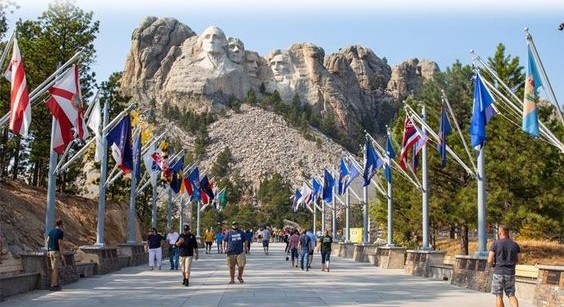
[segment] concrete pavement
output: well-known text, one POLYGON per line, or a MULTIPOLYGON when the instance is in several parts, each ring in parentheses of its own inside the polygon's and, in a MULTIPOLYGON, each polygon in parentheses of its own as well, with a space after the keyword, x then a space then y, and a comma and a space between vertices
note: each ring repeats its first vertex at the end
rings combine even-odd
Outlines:
MULTIPOLYGON (((82 279, 78 282, 65 286, 61 292, 37 291, 8 298, 4 302, 0 303, 0 307, 39 306, 43 307, 136 306, 319 306, 477 306, 495 306, 495 297, 490 294, 467 290, 452 286, 448 282, 438 281, 405 275, 402 270, 384 270, 370 265, 332 256, 331 273, 321 272, 319 254, 314 255, 313 269, 306 273, 297 268, 291 268, 289 262, 286 262, 282 244, 271 244, 271 252, 269 256, 264 255, 260 244, 254 244, 248 258, 244 276, 245 284, 228 285, 229 279, 224 255, 214 253, 206 255, 201 249, 200 260, 193 262, 193 269, 189 287, 182 286, 182 277, 180 271, 170 271, 168 261, 163 263, 163 271, 149 271, 146 266, 128 267, 114 273, 82 279)), ((528 302, 520 301, 520 307, 535 306, 528 302)))

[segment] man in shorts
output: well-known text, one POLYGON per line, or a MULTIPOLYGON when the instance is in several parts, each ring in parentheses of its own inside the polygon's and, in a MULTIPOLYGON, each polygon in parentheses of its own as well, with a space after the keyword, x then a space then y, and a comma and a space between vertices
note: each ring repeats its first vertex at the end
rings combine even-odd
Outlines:
POLYGON ((269 243, 271 234, 269 229, 267 228, 266 228, 261 232, 262 238, 262 243, 265 255, 268 255, 269 251, 269 243))
POLYGON ((491 288, 492 294, 496 295, 496 307, 504 307, 503 298, 503 291, 506 294, 512 307, 518 307, 519 305, 518 301, 515 295, 515 267, 518 262, 518 255, 520 252, 520 246, 509 237, 509 229, 505 226, 500 226, 498 230, 499 240, 496 240, 490 247, 488 258, 488 264, 494 268, 494 273, 492 279, 492 286, 491 288))
POLYGON ((51 266, 52 270, 51 281, 49 291, 60 291, 62 287, 58 284, 59 270, 65 263, 65 260, 63 250, 63 238, 64 234, 62 230, 63 225, 63 221, 59 219, 55 223, 56 227, 49 232, 46 241, 47 248, 51 266))
POLYGON ((244 283, 243 276, 244 267, 246 263, 246 251, 245 236, 239 229, 238 223, 234 220, 232 223, 232 229, 225 236, 223 242, 223 251, 227 256, 227 264, 229 269, 230 279, 229 284, 234 284, 235 265, 237 265, 238 269, 238 278, 237 278, 240 283, 244 283))
POLYGON ((198 260, 199 255, 198 250, 198 245, 195 235, 191 234, 189 225, 184 225, 183 232, 179 237, 175 245, 179 248, 180 260, 180 266, 182 271, 183 277, 183 286, 189 286, 189 281, 191 269, 192 259, 198 260))

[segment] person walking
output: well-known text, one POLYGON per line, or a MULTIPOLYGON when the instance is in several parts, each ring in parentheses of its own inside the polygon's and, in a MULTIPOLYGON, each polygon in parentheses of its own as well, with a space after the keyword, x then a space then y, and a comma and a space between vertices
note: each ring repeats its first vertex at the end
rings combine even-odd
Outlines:
POLYGON ((183 230, 183 234, 180 235, 178 241, 174 244, 178 247, 180 256, 180 265, 183 277, 183 286, 189 286, 189 281, 191 269, 192 261, 193 259, 197 261, 199 257, 198 247, 198 243, 195 236, 190 232, 190 225, 184 225, 183 230))
POLYGON ((217 251, 218 253, 222 253, 222 242, 224 238, 224 236, 222 230, 223 229, 219 229, 216 234, 215 237, 217 247, 217 251))
POLYGON ((509 235, 509 229, 505 226, 499 226, 498 230, 499 238, 490 247, 488 255, 488 264, 495 269, 492 279, 492 283, 491 290, 492 294, 496 295, 496 307, 504 307, 503 296, 504 291, 512 307, 518 307, 519 305, 518 301, 515 295, 515 267, 519 260, 520 246, 511 239, 509 235))
POLYGON ((321 249, 321 255, 322 271, 326 271, 329 272, 330 270, 330 262, 331 246, 333 242, 333 238, 329 234, 329 230, 325 230, 324 235, 320 237, 317 249, 321 249))
POLYGON ((309 251, 311 247, 311 239, 307 234, 305 231, 299 238, 298 247, 299 252, 300 250, 300 266, 302 271, 303 271, 305 266, 306 271, 309 271, 309 265, 308 267, 309 261, 308 259, 309 255, 309 251))
POLYGON ((170 270, 178 270, 179 264, 179 251, 177 245, 176 247, 176 243, 179 237, 179 233, 174 231, 174 230, 171 226, 168 230, 168 233, 166 237, 166 241, 168 242, 169 246, 169 252, 170 270))
POLYGON ((317 238, 312 229, 308 229, 308 230, 306 233, 307 236, 310 237, 311 241, 310 242, 310 246, 308 260, 308 268, 311 268, 312 260, 313 262, 313 257, 314 249, 317 243, 317 238))
POLYGON ((269 253, 269 245, 271 233, 269 229, 267 228, 265 228, 261 233, 262 239, 262 243, 265 255, 268 255, 269 253))
POLYGON ((204 234, 204 239, 206 251, 205 250, 206 254, 212 253, 211 252, 211 250, 214 238, 214 235, 211 228, 209 230, 208 228, 204 234))
POLYGON ((253 240, 253 234, 252 230, 248 229, 247 229, 245 233, 245 240, 246 250, 246 254, 250 254, 251 246, 251 244, 253 240))
POLYGON ((292 267, 298 267, 297 263, 299 258, 298 253, 299 235, 300 235, 298 230, 293 230, 291 235, 288 240, 289 242, 289 248, 291 255, 291 259, 292 267))
POLYGON ((59 271, 62 267, 62 265, 66 265, 63 250, 63 241, 64 233, 62 229, 63 225, 62 219, 58 219, 55 224, 55 228, 49 231, 48 235, 46 239, 47 254, 49 258, 52 271, 51 276, 50 291, 60 291, 61 287, 58 281, 59 275, 59 271))
POLYGON ((147 240, 147 244, 146 249, 149 253, 149 264, 150 270, 153 270, 155 258, 157 262, 156 263, 159 270, 161 270, 162 260, 162 250, 161 245, 163 238, 158 232, 156 228, 152 228, 149 233, 147 240))
POLYGON ((244 283, 243 276, 244 268, 246 264, 246 257, 245 253, 246 247, 245 240, 245 236, 239 229, 238 223, 234 220, 232 223, 232 228, 225 236, 223 242, 223 250, 227 257, 227 263, 229 271, 230 276, 230 280, 229 284, 234 284, 235 265, 238 267, 238 278, 237 278, 240 283, 244 283))

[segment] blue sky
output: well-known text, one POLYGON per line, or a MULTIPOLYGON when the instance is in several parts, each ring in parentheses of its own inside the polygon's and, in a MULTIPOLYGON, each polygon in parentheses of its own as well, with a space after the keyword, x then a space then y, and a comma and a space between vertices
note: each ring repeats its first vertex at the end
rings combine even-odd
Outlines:
MULTIPOLYGON (((534 39, 560 104, 564 104, 564 31, 557 31, 558 25, 564 21, 564 0, 461 0, 455 1, 439 0, 421 1, 398 0, 391 1, 331 0, 241 1, 159 0, 116 1, 100 0, 76 0, 79 7, 94 12, 94 17, 101 22, 101 30, 95 45, 97 52, 97 62, 94 67, 98 82, 105 81, 111 72, 123 70, 130 43, 131 34, 144 16, 173 17, 184 23, 197 33, 201 33, 209 24, 219 26, 230 36, 239 37, 245 44, 246 49, 258 51, 263 56, 273 49, 286 49, 293 43, 310 42, 324 48, 327 55, 349 45, 358 44, 371 48, 379 57, 386 57, 392 66, 412 57, 437 61, 442 71, 457 59, 466 64, 473 62, 469 50, 473 49, 484 58, 493 55, 496 45, 501 42, 505 45, 509 54, 520 57, 523 65, 527 54, 523 28, 528 27, 534 39)), ((21 8, 8 17, 12 20, 23 19, 36 19, 39 14, 47 9, 49 1, 27 0, 17 0, 21 8)))

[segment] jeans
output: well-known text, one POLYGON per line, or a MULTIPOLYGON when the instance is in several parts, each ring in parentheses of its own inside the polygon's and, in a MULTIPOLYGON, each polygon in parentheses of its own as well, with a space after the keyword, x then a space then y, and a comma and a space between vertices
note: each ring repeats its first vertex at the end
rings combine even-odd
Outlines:
POLYGON ((169 252, 169 256, 170 264, 171 269, 175 269, 177 270, 179 266, 179 251, 178 247, 174 246, 173 248, 172 245, 169 252))
POLYGON ((322 251, 321 254, 321 260, 322 264, 326 262, 329 262, 330 261, 330 257, 331 251, 322 251))
POLYGON ((307 248, 301 248, 300 262, 300 266, 303 271, 304 267, 307 268, 308 262, 308 260, 309 248, 305 247, 307 248))

